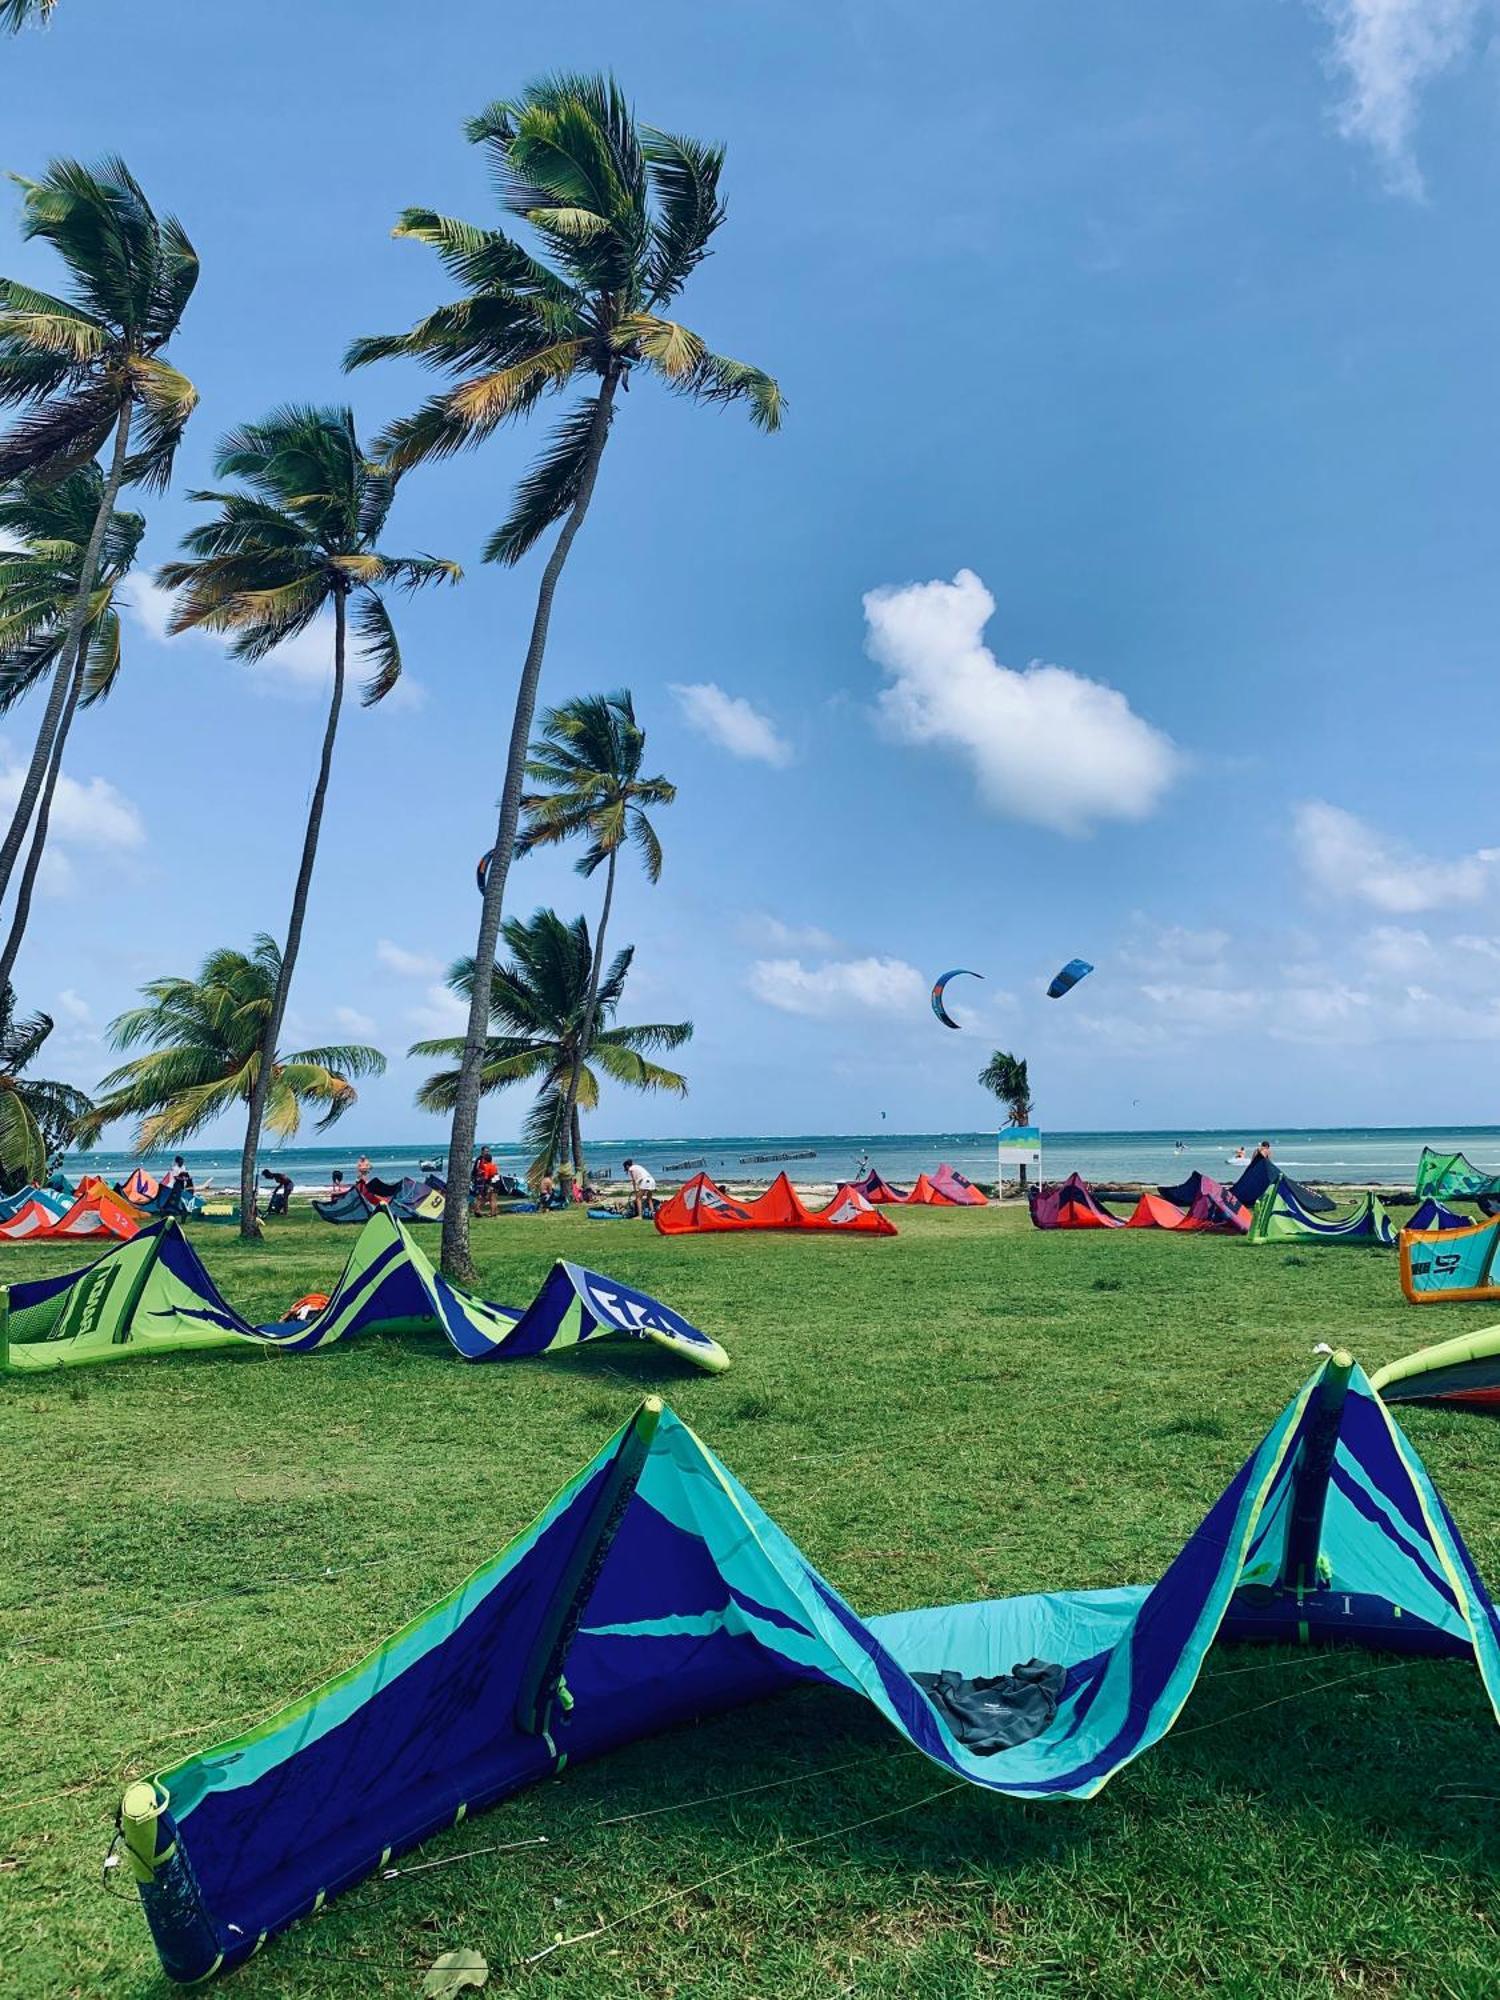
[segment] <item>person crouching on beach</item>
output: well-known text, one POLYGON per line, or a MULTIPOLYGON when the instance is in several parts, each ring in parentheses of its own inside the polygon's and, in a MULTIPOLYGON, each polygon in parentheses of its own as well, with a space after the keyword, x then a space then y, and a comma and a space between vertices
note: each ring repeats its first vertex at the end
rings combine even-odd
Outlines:
POLYGON ((654 1196, 657 1185, 654 1178, 644 1166, 628 1158, 623 1163, 631 1188, 631 1214, 643 1220, 654 1217, 656 1210, 654 1196))

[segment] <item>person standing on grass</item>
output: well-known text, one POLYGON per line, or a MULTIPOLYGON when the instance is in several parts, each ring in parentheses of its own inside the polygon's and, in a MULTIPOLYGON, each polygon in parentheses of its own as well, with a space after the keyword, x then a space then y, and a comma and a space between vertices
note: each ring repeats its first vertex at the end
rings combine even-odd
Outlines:
POLYGON ((497 1190, 498 1170, 489 1147, 484 1147, 480 1151, 473 1170, 474 1213, 478 1215, 493 1216, 498 1213, 496 1194, 497 1190))
POLYGON ((631 1212, 636 1218, 647 1219, 655 1215, 656 1204, 653 1198, 657 1185, 652 1175, 643 1165, 628 1158, 624 1161, 624 1169, 631 1186, 631 1212))

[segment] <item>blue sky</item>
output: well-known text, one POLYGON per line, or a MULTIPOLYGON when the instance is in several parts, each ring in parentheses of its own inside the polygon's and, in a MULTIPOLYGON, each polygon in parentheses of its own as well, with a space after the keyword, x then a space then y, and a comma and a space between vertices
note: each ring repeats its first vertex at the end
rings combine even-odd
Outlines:
MULTIPOLYGON (((1053 1128, 1482 1120, 1495 1116, 1500 926, 1496 632, 1497 36, 1493 0, 1147 0, 1127 8, 1044 0, 576 6, 555 18, 459 0, 424 15, 397 0, 263 0, 251 10, 184 0, 61 0, 53 27, 0 45, 7 168, 116 149, 197 241, 204 275, 174 355, 203 392, 171 497, 150 501, 149 562, 171 555, 220 432, 287 399, 350 399, 370 434, 429 382, 398 364, 340 376, 351 335, 400 328, 451 293, 431 253, 388 236, 405 204, 495 219, 462 119, 546 69, 613 67, 649 121, 725 141, 730 218, 681 311, 717 346, 775 371, 791 406, 780 437, 639 387, 623 408, 555 616, 543 699, 627 684, 680 801, 660 821, 668 863, 659 889, 626 873, 616 939, 637 944, 627 1016, 696 1022, 687 1103, 607 1097, 600 1133, 971 1128, 989 1115, 973 1077, 996 1044, 1029 1055, 1042 1120, 1053 1128), (970 966, 956 1035, 932 1020, 926 986, 947 966, 970 966), (1041 997, 1052 970, 1076 953, 1100 968, 1067 1002, 1041 997)), ((406 1043, 451 1021, 440 967, 469 947, 537 568, 487 569, 478 553, 537 437, 520 432, 406 481, 387 540, 462 560, 466 583, 400 609, 411 685, 382 712, 348 719, 290 1033, 374 1040, 393 1060, 342 1128, 350 1142, 440 1135, 414 1108, 406 1043)), ((320 730, 318 648, 252 673, 205 639, 163 640, 162 605, 143 578, 120 692, 77 730, 46 898, 18 972, 22 1001, 57 1013, 54 1069, 87 1086, 110 1064, 102 1029, 148 976, 193 968, 208 947, 281 927, 320 730)), ((593 908, 565 861, 517 865, 509 907, 593 908)), ((55 283, 47 253, 18 244, 11 206, 0 269, 55 283)), ((36 722, 24 709, 2 728, 12 767, 36 722)), ((498 1100, 485 1129, 512 1134, 524 1106, 498 1100)))

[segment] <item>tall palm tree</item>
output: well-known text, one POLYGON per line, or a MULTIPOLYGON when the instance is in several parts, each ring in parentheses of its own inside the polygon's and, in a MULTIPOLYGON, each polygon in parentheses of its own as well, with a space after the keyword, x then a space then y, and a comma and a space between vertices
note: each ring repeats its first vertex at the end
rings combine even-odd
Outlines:
MULTIPOLYGON (((31 476, 0 492, 0 544, 14 544, 0 550, 0 712, 6 712, 57 669, 89 537, 102 495, 104 475, 92 461, 53 483, 31 476)), ((115 510, 106 525, 97 572, 37 805, 11 926, 0 954, 0 990, 9 983, 29 918, 36 879, 48 836, 52 802, 76 710, 104 699, 114 687, 121 663, 121 626, 115 596, 131 569, 145 528, 143 515, 115 510)))
MULTIPOLYGON (((771 432, 780 426, 783 405, 776 382, 760 370, 711 352, 700 336, 665 313, 705 255, 726 213, 719 192, 723 149, 640 125, 618 86, 609 78, 563 75, 533 84, 515 101, 498 101, 468 124, 468 138, 488 149, 502 205, 534 229, 543 254, 534 256, 502 230, 478 228, 423 208, 405 211, 395 233, 429 244, 466 292, 403 334, 355 341, 347 365, 409 355, 455 378, 455 384, 388 430, 383 443, 398 470, 482 442, 502 425, 527 415, 546 394, 587 385, 517 489, 510 513, 485 546, 485 559, 514 565, 557 523, 562 525, 543 569, 514 707, 493 857, 485 886, 475 959, 487 965, 494 957, 516 831, 525 762, 554 596, 572 545, 588 510, 618 395, 638 369, 701 403, 745 402, 753 422, 771 432)), ((448 1171, 457 1186, 469 1176, 486 1045, 488 1007, 482 984, 473 992, 453 1108, 448 1171)), ((452 1279, 472 1280, 466 1205, 452 1202, 443 1219, 443 1267, 452 1279)))
POLYGON ((358 442, 353 413, 347 408, 286 407, 225 437, 216 456, 216 476, 245 482, 238 490, 195 492, 192 499, 217 508, 213 518, 183 537, 190 559, 163 565, 158 581, 180 594, 169 626, 174 633, 196 628, 232 634, 231 656, 259 659, 332 609, 332 691, 273 1003, 264 1020, 262 1057, 251 1093, 241 1168, 241 1233, 248 1238, 259 1234, 254 1205, 260 1139, 272 1069, 300 947, 345 690, 347 629, 352 614, 359 649, 372 670, 363 690, 363 705, 375 705, 393 690, 403 669, 399 644, 382 589, 412 591, 439 580, 458 581, 458 566, 429 556, 391 556, 376 547, 394 497, 394 476, 372 466, 358 442))
POLYGON ((123 483, 166 490, 176 448, 198 398, 191 382, 163 358, 198 280, 198 256, 176 218, 158 218, 122 160, 109 159, 93 170, 69 160, 54 162, 41 181, 20 180, 24 193, 23 235, 50 242, 70 270, 71 295, 58 298, 15 280, 0 278, 0 403, 22 411, 0 439, 0 484, 34 471, 53 479, 85 464, 110 443, 106 470, 40 727, 15 811, 0 846, 0 898, 6 892, 45 777, 96 578, 107 527, 123 483))
MULTIPOLYGON (((142 1152, 181 1143, 225 1111, 249 1102, 263 1067, 264 1030, 279 982, 282 958, 274 940, 262 934, 249 954, 227 947, 209 953, 196 978, 166 977, 143 986, 147 1004, 116 1017, 107 1033, 118 1051, 148 1045, 150 1051, 123 1064, 100 1081, 100 1098, 79 1124, 79 1142, 92 1145, 105 1125, 127 1115, 138 1120, 136 1142, 142 1152)), ((283 1142, 297 1136, 305 1108, 320 1108, 319 1131, 330 1126, 357 1102, 352 1079, 383 1074, 386 1059, 375 1049, 359 1045, 328 1045, 272 1057, 264 1113, 266 1126, 283 1142)))
MULTIPOLYGON (((582 1055, 592 1036, 620 850, 628 839, 636 845, 649 882, 658 882, 662 868, 662 848, 646 809, 674 802, 677 788, 664 777, 642 775, 645 735, 636 719, 629 690, 608 695, 579 697, 544 713, 539 742, 533 742, 524 777, 540 790, 523 794, 520 805, 522 828, 515 847, 518 855, 581 836, 588 844, 575 869, 586 878, 605 867, 605 887, 594 943, 591 977, 576 1057, 567 1082, 562 1117, 562 1132, 572 1134, 582 1055)), ((575 1167, 581 1177, 586 1169, 580 1147, 574 1144, 575 1167)))
MULTIPOLYGON (((620 1027, 613 1023, 633 956, 633 946, 618 952, 595 989, 594 954, 585 917, 566 923, 551 909, 541 909, 528 921, 506 919, 502 935, 512 963, 494 966, 486 998, 487 1035, 480 1075, 484 1094, 520 1082, 536 1082, 539 1091, 523 1125, 523 1138, 536 1149, 532 1174, 550 1172, 571 1149, 575 1173, 582 1174, 579 1110, 594 1110, 599 1094, 598 1073, 630 1088, 686 1095, 686 1079, 650 1060, 650 1053, 681 1048, 692 1036, 692 1023, 620 1027), (586 1036, 584 1028, 590 990, 595 990, 596 1017, 586 1036), (564 1118, 568 1082, 577 1075, 576 1101, 564 1118)), ((432 1075, 418 1092, 417 1103, 427 1110, 450 1112, 460 1087, 461 1071, 455 1067, 432 1075)), ((465 1037, 421 1041, 410 1049, 411 1056, 461 1061, 465 1037)), ((465 958, 451 968, 449 985, 466 999, 474 989, 474 962, 465 958)))
POLYGON ((71 1086, 24 1075, 55 1027, 52 1018, 42 1012, 26 1019, 17 1019, 13 989, 0 986, 0 1190, 8 1194, 25 1185, 40 1183, 92 1108, 89 1099, 71 1086))
POLYGON ((1032 1119, 1032 1106, 1027 1061, 1010 1053, 996 1050, 977 1079, 981 1086, 995 1094, 1006 1108, 1008 1123, 1016 1127, 1030 1126, 1032 1119))
POLYGON ((32 20, 43 23, 49 19, 56 6, 56 0, 0 0, 0 28, 15 33, 32 20))

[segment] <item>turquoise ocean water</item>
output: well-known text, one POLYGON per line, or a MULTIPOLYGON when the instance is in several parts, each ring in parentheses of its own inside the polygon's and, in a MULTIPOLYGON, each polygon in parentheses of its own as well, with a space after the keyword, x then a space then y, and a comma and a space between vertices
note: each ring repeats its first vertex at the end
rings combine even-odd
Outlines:
MULTIPOLYGON (((1300 1179, 1410 1186, 1424 1143, 1445 1151, 1462 1150, 1479 1166, 1500 1173, 1500 1126, 1455 1128, 1357 1128, 1127 1132, 1043 1132, 1043 1174, 1050 1180, 1076 1170, 1092 1181, 1172 1182, 1196 1167, 1222 1180, 1234 1178, 1234 1150, 1271 1138, 1276 1159, 1300 1179)), ((588 1139, 591 1171, 617 1173, 626 1154, 641 1160, 662 1180, 695 1170, 701 1164, 718 1178, 770 1179, 783 1165, 795 1181, 830 1182, 849 1177, 865 1162, 899 1184, 945 1160, 975 1179, 993 1180, 996 1168, 996 1132, 685 1136, 668 1140, 588 1139), (805 1154, 782 1162, 754 1162, 748 1155, 805 1154)), ((306 1189, 326 1185, 335 1166, 349 1177, 362 1149, 379 1178, 395 1179, 419 1172, 424 1161, 442 1161, 441 1139, 388 1145, 292 1147, 264 1154, 306 1189)), ((195 1179, 229 1187, 238 1179, 238 1150, 230 1145, 186 1150, 195 1179)), ((68 1172, 85 1169, 117 1181, 138 1161, 133 1152, 103 1151, 68 1161, 68 1172)), ((503 1168, 524 1171, 524 1150, 501 1142, 493 1148, 503 1168)), ((167 1163, 168 1155, 155 1155, 144 1163, 155 1171, 167 1163)))

